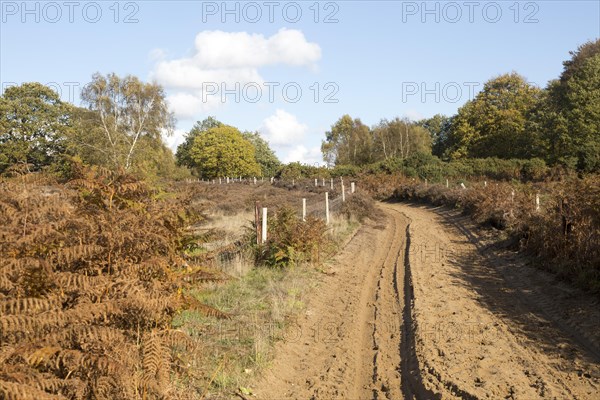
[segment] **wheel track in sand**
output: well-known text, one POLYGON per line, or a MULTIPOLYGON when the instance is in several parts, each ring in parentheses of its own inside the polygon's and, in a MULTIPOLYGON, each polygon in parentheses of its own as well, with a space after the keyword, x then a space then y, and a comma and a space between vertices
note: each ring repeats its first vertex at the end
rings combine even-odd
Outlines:
MULTIPOLYGON (((543 311, 555 315, 565 310, 560 304, 552 304, 544 294, 526 292, 543 284, 533 269, 531 281, 517 279, 519 275, 496 279, 494 266, 509 262, 501 257, 493 260, 476 250, 477 240, 467 226, 455 226, 451 216, 438 214, 422 208, 398 204, 381 204, 386 217, 384 223, 369 222, 351 239, 343 251, 335 257, 330 274, 323 277, 319 288, 313 291, 306 313, 298 322, 303 334, 301 340, 279 343, 272 367, 259 383, 257 393, 259 399, 425 399, 532 398, 562 397, 590 399, 600 391, 596 365, 577 360, 593 374, 589 379, 578 378, 570 369, 569 359, 556 358, 546 342, 531 337, 520 327, 518 318, 510 314, 513 306, 520 313, 543 311), (454 246, 477 254, 472 258, 459 257, 440 263, 420 259, 413 249, 420 241, 437 241, 445 248, 454 246), (453 342, 449 337, 429 337, 433 327, 440 323, 472 324, 476 322, 489 333, 476 332, 471 339, 453 342), (327 329, 329 341, 314 340, 311 328, 334 327, 335 335, 327 329), (510 299, 505 286, 521 297, 507 308, 499 307, 510 299), (494 301, 486 302, 486 296, 494 301)), ((571 316, 567 323, 557 318, 544 320, 551 332, 567 334, 577 327, 587 328, 581 334, 583 342, 576 340, 568 344, 582 354, 594 358, 595 340, 586 341, 593 325, 571 316)))

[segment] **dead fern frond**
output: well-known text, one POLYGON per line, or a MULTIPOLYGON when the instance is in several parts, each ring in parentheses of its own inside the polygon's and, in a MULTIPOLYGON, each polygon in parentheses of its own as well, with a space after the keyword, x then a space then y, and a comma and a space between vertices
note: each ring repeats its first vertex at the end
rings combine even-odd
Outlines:
POLYGON ((67 400, 65 396, 51 394, 31 386, 5 381, 0 381, 0 398, 8 400, 67 400))
POLYGON ((164 395, 168 386, 169 381, 168 372, 170 370, 169 353, 161 336, 156 334, 149 334, 145 339, 143 345, 143 369, 142 390, 149 391, 164 395))
POLYGON ((55 299, 27 298, 19 298, 21 299, 4 300, 0 302, 0 312, 3 314, 33 314, 53 309, 59 307, 60 303, 55 299))
POLYGON ((65 272, 55 274, 54 279, 55 284, 62 290, 76 290, 84 292, 90 290, 101 288, 105 285, 107 281, 105 277, 101 276, 90 276, 77 273, 65 272))
POLYGON ((60 249, 57 254, 57 262, 64 262, 70 264, 74 262, 79 260, 90 259, 99 254, 102 254, 106 249, 101 246, 95 245, 83 244, 81 245, 77 245, 60 249))

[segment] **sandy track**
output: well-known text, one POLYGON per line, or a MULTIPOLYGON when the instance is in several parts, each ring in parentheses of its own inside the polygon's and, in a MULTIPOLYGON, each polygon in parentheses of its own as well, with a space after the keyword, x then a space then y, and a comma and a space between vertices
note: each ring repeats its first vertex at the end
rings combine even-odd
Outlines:
POLYGON ((561 398, 594 399, 600 392, 600 308, 598 302, 577 291, 553 282, 551 278, 524 265, 513 255, 491 250, 467 219, 449 211, 402 204, 381 204, 386 218, 379 223, 370 222, 361 229, 335 259, 330 271, 312 292, 306 312, 277 347, 275 361, 256 388, 259 399, 349 399, 512 398, 516 399, 561 398))

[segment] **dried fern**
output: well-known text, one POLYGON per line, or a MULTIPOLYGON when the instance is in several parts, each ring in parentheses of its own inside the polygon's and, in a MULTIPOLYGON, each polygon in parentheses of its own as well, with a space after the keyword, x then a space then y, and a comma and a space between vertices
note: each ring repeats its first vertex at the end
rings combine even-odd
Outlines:
POLYGON ((181 309, 194 309, 214 318, 229 318, 226 314, 182 294, 188 286, 228 279, 224 275, 203 267, 191 266, 182 256, 189 225, 202 217, 197 211, 187 211, 192 196, 158 201, 150 198, 148 186, 129 175, 100 168, 80 168, 78 177, 64 186, 59 186, 38 174, 34 176, 16 171, 16 178, 1 178, 0 184, 0 294, 0 399, 136 399, 169 398, 171 391, 170 376, 173 371, 182 372, 186 365, 182 357, 195 354, 200 345, 183 332, 170 329, 172 318, 181 309))

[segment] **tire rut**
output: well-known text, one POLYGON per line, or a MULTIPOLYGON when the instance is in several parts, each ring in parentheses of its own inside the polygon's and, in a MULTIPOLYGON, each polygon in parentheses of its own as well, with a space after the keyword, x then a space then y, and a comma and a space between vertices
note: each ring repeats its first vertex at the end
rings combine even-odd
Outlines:
MULTIPOLYGON (((600 386, 594 365, 577 355, 589 355, 596 363, 597 337, 586 333, 594 323, 586 323, 576 316, 559 317, 566 307, 539 293, 545 282, 533 277, 529 281, 501 271, 510 269, 504 258, 490 259, 467 227, 453 225, 451 218, 419 207, 399 204, 380 204, 387 218, 384 223, 369 222, 359 230, 333 262, 330 274, 321 278, 320 288, 313 291, 304 316, 298 322, 304 334, 314 327, 333 327, 336 334, 331 342, 313 341, 303 336, 300 341, 279 343, 271 369, 259 384, 258 399, 367 399, 390 400, 403 399, 558 398, 595 399, 600 386), (520 326, 518 316, 534 312, 547 317, 539 327, 569 332, 578 344, 578 353, 561 358, 543 341, 520 326), (419 253, 429 244, 441 245, 436 251, 459 250, 459 255, 433 260, 419 253), (570 360, 576 359, 584 372, 578 375, 570 360), (586 332, 577 333, 576 327, 586 327, 586 332)), ((536 325, 526 327, 535 331, 536 325)))

